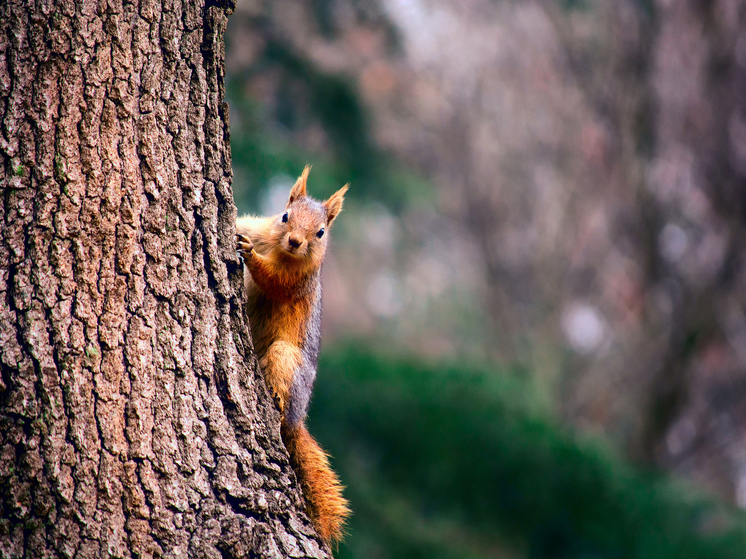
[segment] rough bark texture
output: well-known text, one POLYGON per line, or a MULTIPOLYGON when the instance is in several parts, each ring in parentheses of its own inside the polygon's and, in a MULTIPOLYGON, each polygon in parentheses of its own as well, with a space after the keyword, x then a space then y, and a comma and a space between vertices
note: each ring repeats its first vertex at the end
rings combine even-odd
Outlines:
POLYGON ((280 438, 278 414, 254 363, 245 363, 252 350, 241 308, 241 269, 235 251, 227 109, 223 99, 223 37, 230 1, 123 0, 6 0, 0 4, 0 542, 0 557, 180 556, 185 557, 324 557, 328 555, 302 510, 304 504, 280 438))

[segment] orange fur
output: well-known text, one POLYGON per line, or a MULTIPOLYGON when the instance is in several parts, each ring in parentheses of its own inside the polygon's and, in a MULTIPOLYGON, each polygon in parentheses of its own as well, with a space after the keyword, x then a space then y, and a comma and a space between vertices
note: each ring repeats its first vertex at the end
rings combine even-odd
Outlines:
POLYGON ((344 519, 351 513, 346 500, 342 495, 343 487, 329 464, 328 456, 308 432, 302 423, 293 428, 283 425, 283 439, 290 455, 309 504, 309 513, 319 534, 327 541, 340 541, 343 536, 344 519))
POLYGON ((282 414, 282 434, 308 503, 308 512, 320 535, 328 542, 342 538, 344 520, 350 512, 342 495, 342 487, 329 464, 328 457, 306 430, 303 421, 316 371, 316 357, 320 332, 320 270, 326 250, 328 235, 324 234, 342 208, 346 185, 321 204, 306 195, 306 184, 310 167, 306 167, 291 190, 284 213, 268 217, 246 216, 238 219, 236 224, 238 249, 249 272, 245 274, 246 306, 256 353, 268 384, 276 398, 282 414))
POLYGON ((300 364, 301 360, 301 351, 297 344, 282 340, 278 340, 271 344, 261 357, 259 362, 269 384, 273 389, 278 399, 278 403, 281 411, 284 411, 286 402, 290 399, 290 391, 292 383, 292 375, 288 375, 287 372, 296 370, 300 364))

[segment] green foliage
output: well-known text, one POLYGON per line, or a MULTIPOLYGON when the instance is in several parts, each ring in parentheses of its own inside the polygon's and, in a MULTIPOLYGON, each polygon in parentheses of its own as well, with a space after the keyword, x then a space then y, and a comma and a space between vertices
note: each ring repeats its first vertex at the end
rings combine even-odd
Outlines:
POLYGON ((376 145, 364 106, 354 85, 343 77, 321 71, 286 44, 269 40, 263 55, 256 64, 241 76, 230 76, 227 85, 227 94, 231 112, 231 142, 233 166, 236 173, 235 198, 240 211, 257 210, 260 195, 273 177, 282 173, 296 178, 307 163, 314 165, 313 177, 314 191, 318 197, 328 195, 345 183, 351 183, 350 198, 374 200, 396 210, 417 199, 430 198, 432 194, 430 185, 396 162, 376 145), (278 75, 279 86, 271 109, 245 94, 245 83, 264 73, 278 75), (315 128, 322 129, 329 144, 319 152, 310 152, 297 138, 315 128))
POLYGON ((746 525, 743 516, 662 477, 633 468, 598 440, 582 439, 559 427, 550 415, 540 410, 529 386, 516 375, 508 372, 425 365, 412 361, 392 361, 347 348, 324 354, 310 415, 310 430, 331 453, 351 501, 353 512, 349 535, 336 554, 337 558, 364 557, 478 558, 483 557, 574 558, 738 558, 746 554, 746 525))
POLYGON ((589 6, 587 0, 563 0, 560 4, 563 10, 570 11, 576 11, 574 10, 584 11, 589 9, 589 6))

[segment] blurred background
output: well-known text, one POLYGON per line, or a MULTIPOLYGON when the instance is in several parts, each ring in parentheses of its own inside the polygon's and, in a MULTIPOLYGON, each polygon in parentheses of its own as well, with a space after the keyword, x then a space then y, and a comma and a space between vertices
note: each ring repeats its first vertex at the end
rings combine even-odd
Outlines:
POLYGON ((337 557, 746 557, 746 361, 746 0, 239 0, 225 39, 235 198, 240 213, 276 214, 305 163, 313 164, 308 190, 320 199, 351 182, 344 212, 335 224, 324 271, 324 333, 320 371, 309 420, 311 432, 331 451, 356 513, 337 557))

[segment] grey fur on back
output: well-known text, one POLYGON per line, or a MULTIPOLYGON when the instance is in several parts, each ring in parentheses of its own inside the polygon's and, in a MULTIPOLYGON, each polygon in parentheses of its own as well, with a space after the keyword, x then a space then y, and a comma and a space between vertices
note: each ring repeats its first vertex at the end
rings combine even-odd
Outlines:
MULTIPOLYGON (((316 287, 310 319, 306 327, 304 343, 301 348, 302 356, 302 363, 294 375, 290 393, 289 403, 285 411, 285 421, 290 426, 294 426, 303 421, 307 413, 314 382, 316 377, 317 365, 321 336, 321 317, 322 305, 321 298, 322 292, 321 288, 320 277, 315 282, 316 287)), ((320 270, 315 272, 320 276, 320 270)))

